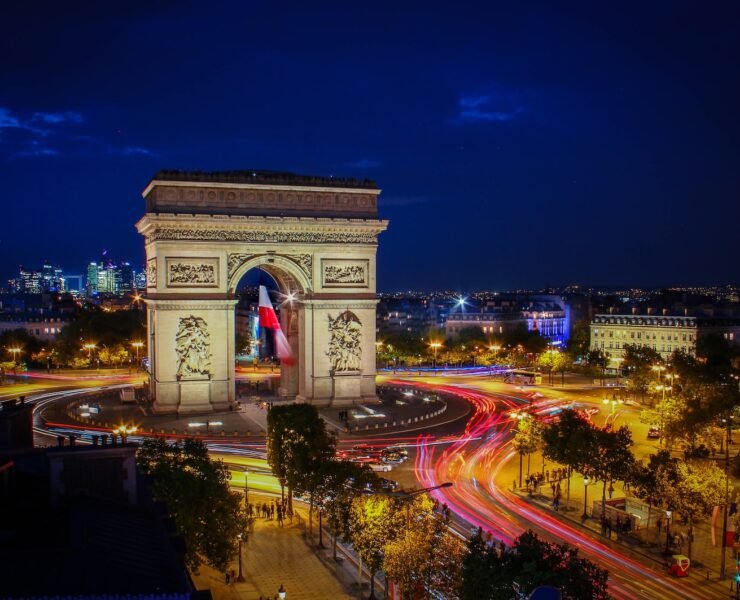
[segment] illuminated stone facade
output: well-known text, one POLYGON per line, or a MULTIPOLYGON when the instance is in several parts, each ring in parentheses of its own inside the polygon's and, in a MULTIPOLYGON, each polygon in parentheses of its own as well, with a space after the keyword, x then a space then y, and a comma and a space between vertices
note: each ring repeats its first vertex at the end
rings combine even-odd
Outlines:
POLYGON ((345 403, 375 397, 375 368, 376 258, 378 235, 387 228, 387 222, 377 219, 377 195, 381 192, 369 183, 278 174, 249 172, 217 174, 189 173, 159 173, 143 191, 148 213, 136 224, 145 241, 149 279, 147 293, 151 393, 157 413, 181 413, 228 409, 235 400, 234 364, 235 292, 238 282, 250 268, 265 269, 278 283, 282 292, 295 294, 295 301, 280 308, 282 327, 298 359, 295 367, 281 366, 281 395, 318 404, 345 403))

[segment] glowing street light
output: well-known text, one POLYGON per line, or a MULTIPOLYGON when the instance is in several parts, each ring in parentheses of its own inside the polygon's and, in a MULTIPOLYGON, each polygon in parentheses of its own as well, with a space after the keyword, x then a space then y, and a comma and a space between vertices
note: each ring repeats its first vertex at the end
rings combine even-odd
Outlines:
POLYGON ((133 342, 132 341, 131 346, 135 348, 136 352, 136 358, 138 362, 139 357, 139 353, 140 349, 144 346, 144 342, 133 342))
POLYGON ((120 435, 124 444, 127 442, 128 435, 135 434, 139 429, 135 426, 129 426, 123 424, 112 430, 112 433, 116 435, 120 435))
POLYGON ((587 494, 588 486, 590 483, 590 479, 588 476, 584 476, 583 480, 584 484, 584 511, 582 517, 584 520, 588 518, 587 509, 587 494))
POLYGON ((22 351, 22 349, 18 347, 10 347, 12 348, 8 348, 8 351, 12 353, 14 362, 18 363, 17 357, 22 351))
POLYGON ((93 343, 88 343, 83 346, 83 350, 84 349, 88 351, 88 359, 91 359, 91 355, 93 350, 97 347, 97 345, 93 343))
POLYGON ((434 363, 433 368, 436 368, 437 354, 438 349, 443 345, 439 342, 433 342, 428 345, 433 349, 434 355, 434 363))

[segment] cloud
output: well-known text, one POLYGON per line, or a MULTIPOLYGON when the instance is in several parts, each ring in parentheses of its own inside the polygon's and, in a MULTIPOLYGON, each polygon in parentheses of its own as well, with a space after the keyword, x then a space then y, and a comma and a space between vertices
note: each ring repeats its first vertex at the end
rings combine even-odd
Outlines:
POLYGON ((370 169, 380 167, 382 164, 382 162, 378 160, 368 159, 365 158, 348 163, 347 166, 351 168, 360 169, 370 169))
POLYGON ((64 112, 37 112, 33 114, 32 119, 34 121, 40 121, 47 124, 53 124, 53 125, 65 123, 82 123, 83 121, 82 115, 78 112, 74 111, 66 111, 64 112))
POLYGON ((141 146, 121 146, 113 145, 106 140, 80 130, 80 126, 86 122, 83 116, 79 111, 38 111, 25 115, 20 115, 4 107, 0 107, 0 153, 5 152, 7 156, 31 158, 35 157, 78 156, 85 157, 107 155, 130 157, 155 157, 158 153, 141 146))
POLYGON ((156 156, 157 154, 151 150, 141 147, 124 147, 117 152, 125 156, 156 156))
POLYGON ((519 101, 516 94, 494 91, 487 93, 474 93, 464 94, 458 99, 457 114, 452 122, 459 125, 479 122, 505 122, 510 121, 522 115, 526 111, 519 101))
POLYGON ((24 157, 51 157, 60 155, 58 151, 50 148, 36 148, 30 150, 20 151, 14 154, 15 156, 24 157))

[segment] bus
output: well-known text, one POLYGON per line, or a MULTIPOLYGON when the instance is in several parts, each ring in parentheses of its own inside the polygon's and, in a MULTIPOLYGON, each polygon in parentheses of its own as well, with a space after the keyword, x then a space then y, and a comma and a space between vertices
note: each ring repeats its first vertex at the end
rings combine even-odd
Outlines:
POLYGON ((504 375, 504 382, 508 383, 528 385, 542 385, 542 377, 541 373, 521 370, 511 370, 504 375))

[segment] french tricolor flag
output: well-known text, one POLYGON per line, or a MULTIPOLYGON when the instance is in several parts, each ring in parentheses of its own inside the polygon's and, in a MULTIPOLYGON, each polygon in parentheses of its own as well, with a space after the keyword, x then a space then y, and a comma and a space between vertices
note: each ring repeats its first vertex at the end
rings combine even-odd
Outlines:
POLYGON ((272 330, 274 337, 274 341, 277 355, 281 362, 287 365, 295 365, 295 359, 287 339, 282 330, 274 309, 265 286, 259 285, 259 323, 261 327, 272 330))

